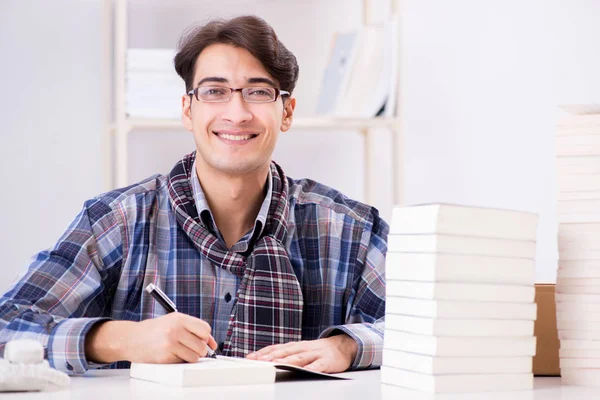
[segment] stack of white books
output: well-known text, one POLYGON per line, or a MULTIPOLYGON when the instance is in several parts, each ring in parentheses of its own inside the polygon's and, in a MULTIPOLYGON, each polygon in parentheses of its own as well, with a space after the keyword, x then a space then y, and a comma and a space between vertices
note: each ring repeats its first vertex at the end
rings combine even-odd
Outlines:
POLYGON ((132 118, 177 119, 181 118, 181 98, 185 91, 185 84, 175 71, 173 61, 175 50, 171 49, 142 49, 132 48, 127 50, 126 67, 126 114, 132 118))
POLYGON ((383 361, 381 372, 382 383, 406 388, 438 393, 498 391, 529 389, 533 388, 532 357, 535 353, 536 341, 533 333, 536 313, 534 277, 536 245, 537 215, 526 212, 443 204, 396 207, 393 211, 386 260, 386 304, 383 361))
POLYGON ((559 354, 562 380, 564 384, 600 386, 600 105, 568 106, 563 107, 567 114, 560 118, 557 127, 556 138, 558 198, 557 209, 559 226, 558 231, 559 256, 556 291, 557 326, 560 343, 559 354))

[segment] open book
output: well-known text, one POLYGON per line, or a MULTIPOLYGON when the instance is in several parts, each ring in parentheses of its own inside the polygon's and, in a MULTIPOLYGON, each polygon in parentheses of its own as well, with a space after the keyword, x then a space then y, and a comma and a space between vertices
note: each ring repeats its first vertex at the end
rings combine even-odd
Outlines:
POLYGON ((195 363, 167 364, 132 363, 130 371, 131 378, 183 387, 198 386, 241 385, 248 384, 274 383, 277 370, 293 371, 304 375, 334 379, 349 379, 338 376, 313 371, 294 365, 221 356, 215 358, 201 358, 195 363))

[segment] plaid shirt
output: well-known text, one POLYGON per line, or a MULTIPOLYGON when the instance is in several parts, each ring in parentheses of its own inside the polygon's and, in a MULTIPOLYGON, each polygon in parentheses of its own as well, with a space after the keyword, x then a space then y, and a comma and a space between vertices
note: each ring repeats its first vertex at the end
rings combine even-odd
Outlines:
MULTIPOLYGON (((119 368, 129 364, 121 362, 105 366, 86 361, 84 341, 86 334, 95 323, 111 319, 138 321, 163 315, 166 311, 142 289, 150 283, 160 286, 175 303, 179 311, 202 319, 209 323, 217 343, 223 343, 239 282, 237 277, 205 259, 178 226, 169 201, 166 176, 155 175, 137 184, 101 195, 88 201, 55 246, 36 255, 28 269, 0 299, 0 355, 9 339, 30 338, 40 341, 46 349, 49 362, 56 369, 73 374, 100 367, 119 368)), ((374 367, 381 365, 385 301, 385 282, 384 269, 388 226, 373 208, 351 200, 334 190, 310 180, 290 180, 288 235, 285 245, 305 298, 303 318, 316 328, 303 330, 303 340, 311 340, 328 336, 342 330, 357 341, 358 351, 351 369, 374 367)), ((271 196, 270 186, 253 228, 230 250, 243 253, 250 249, 253 239, 262 231, 271 196)), ((196 175, 194 169, 192 187, 197 209, 205 224, 220 238, 196 175)))

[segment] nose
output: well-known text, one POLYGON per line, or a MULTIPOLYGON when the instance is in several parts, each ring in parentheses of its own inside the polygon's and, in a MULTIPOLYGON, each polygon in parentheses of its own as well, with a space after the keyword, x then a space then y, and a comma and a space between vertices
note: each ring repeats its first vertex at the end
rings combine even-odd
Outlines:
POLYGON ((231 98, 228 102, 224 104, 224 109, 221 115, 222 119, 236 125, 240 125, 248 122, 252 120, 253 115, 248 108, 248 104, 243 100, 242 93, 238 91, 233 93, 231 98))

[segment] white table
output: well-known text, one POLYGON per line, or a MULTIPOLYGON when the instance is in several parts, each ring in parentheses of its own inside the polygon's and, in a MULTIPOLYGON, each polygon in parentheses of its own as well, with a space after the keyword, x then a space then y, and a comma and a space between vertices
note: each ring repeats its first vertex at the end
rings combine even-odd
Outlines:
POLYGON ((274 384, 216 387, 180 388, 136 380, 129 378, 129 370, 102 370, 88 372, 85 376, 72 378, 68 389, 53 392, 0 394, 0 400, 32 399, 89 400, 105 400, 138 399, 147 400, 180 399, 208 400, 212 399, 227 400, 233 399, 256 400, 284 399, 289 400, 317 400, 321 399, 344 400, 397 400, 414 399, 517 400, 600 399, 600 388, 591 388, 560 385, 560 378, 535 378, 535 387, 534 391, 447 395, 433 395, 380 384, 380 370, 373 370, 352 372, 341 374, 353 380, 305 380, 290 379, 288 373, 278 374, 278 381, 274 384))

